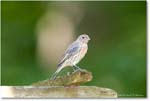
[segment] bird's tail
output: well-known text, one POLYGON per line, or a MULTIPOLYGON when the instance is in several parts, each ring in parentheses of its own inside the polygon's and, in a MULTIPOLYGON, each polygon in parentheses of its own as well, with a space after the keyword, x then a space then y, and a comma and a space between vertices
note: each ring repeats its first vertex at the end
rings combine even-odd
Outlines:
POLYGON ((57 76, 59 72, 60 72, 62 68, 60 67, 59 66, 55 73, 51 76, 50 80, 54 80, 57 76))

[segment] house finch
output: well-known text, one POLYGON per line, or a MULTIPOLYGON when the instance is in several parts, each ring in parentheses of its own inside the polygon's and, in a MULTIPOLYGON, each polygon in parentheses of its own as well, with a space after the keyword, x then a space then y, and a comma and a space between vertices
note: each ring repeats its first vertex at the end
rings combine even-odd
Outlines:
POLYGON ((88 35, 84 34, 82 35, 81 35, 68 47, 63 56, 61 60, 58 65, 58 67, 56 71, 52 76, 51 79, 55 79, 57 75, 64 67, 71 66, 73 67, 73 70, 81 70, 76 64, 84 57, 87 52, 88 48, 88 45, 87 44, 90 39, 88 35))

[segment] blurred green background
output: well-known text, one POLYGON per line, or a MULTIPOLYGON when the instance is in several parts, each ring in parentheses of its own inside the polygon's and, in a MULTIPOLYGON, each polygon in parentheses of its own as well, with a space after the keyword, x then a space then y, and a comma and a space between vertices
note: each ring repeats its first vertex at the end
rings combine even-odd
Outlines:
MULTIPOLYGON (((35 82, 49 78, 56 69, 57 61, 53 62, 51 61, 47 64, 41 61, 50 61, 48 60, 40 59, 39 52, 37 51, 38 47, 39 34, 37 34, 40 25, 38 25, 39 19, 43 18, 44 14, 48 12, 50 19, 56 11, 59 15, 59 12, 63 13, 70 20, 63 20, 66 21, 70 21, 72 25, 69 26, 74 29, 72 34, 70 34, 72 38, 70 42, 74 40, 79 34, 87 33, 91 37, 91 41, 89 43, 89 48, 88 52, 86 56, 79 64, 80 67, 88 70, 92 72, 94 77, 92 81, 83 85, 89 85, 96 86, 105 87, 113 89, 117 91, 120 97, 146 97, 146 1, 122 2, 110 2, 112 1, 106 2, 67 2, 20 2, 3 1, 1 4, 1 38, 2 42, 1 53, 2 58, 1 79, 1 84, 10 86, 11 85, 28 85, 35 82), (50 67, 47 69, 44 67, 50 67)), ((61 16, 58 16, 60 21, 54 21, 55 17, 49 23, 61 22, 61 16)), ((72 70, 69 68, 65 68, 61 73, 65 73, 72 70)), ((45 26, 47 20, 41 24, 45 26)), ((59 37, 60 32, 55 40, 59 37)), ((59 44, 64 44, 62 43, 58 41, 59 44)), ((51 59, 55 57, 55 56, 49 58, 51 59)), ((65 22, 64 26, 67 25, 65 22)), ((64 25, 62 24, 59 28, 64 25)), ((47 43, 48 45, 51 43, 47 43)))

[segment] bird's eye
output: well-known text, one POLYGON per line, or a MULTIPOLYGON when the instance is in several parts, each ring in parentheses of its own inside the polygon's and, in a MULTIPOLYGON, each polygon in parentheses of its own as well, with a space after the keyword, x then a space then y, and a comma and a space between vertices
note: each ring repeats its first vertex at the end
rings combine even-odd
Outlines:
POLYGON ((85 37, 82 37, 83 40, 85 37))

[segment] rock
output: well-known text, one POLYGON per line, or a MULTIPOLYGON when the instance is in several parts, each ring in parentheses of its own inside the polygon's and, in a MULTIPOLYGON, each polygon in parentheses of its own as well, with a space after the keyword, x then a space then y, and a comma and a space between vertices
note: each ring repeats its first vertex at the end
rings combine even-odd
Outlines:
POLYGON ((13 96, 9 97, 12 98, 117 98, 117 94, 114 90, 107 88, 98 87, 94 86, 74 86, 70 87, 58 86, 13 86, 12 88, 13 96))

